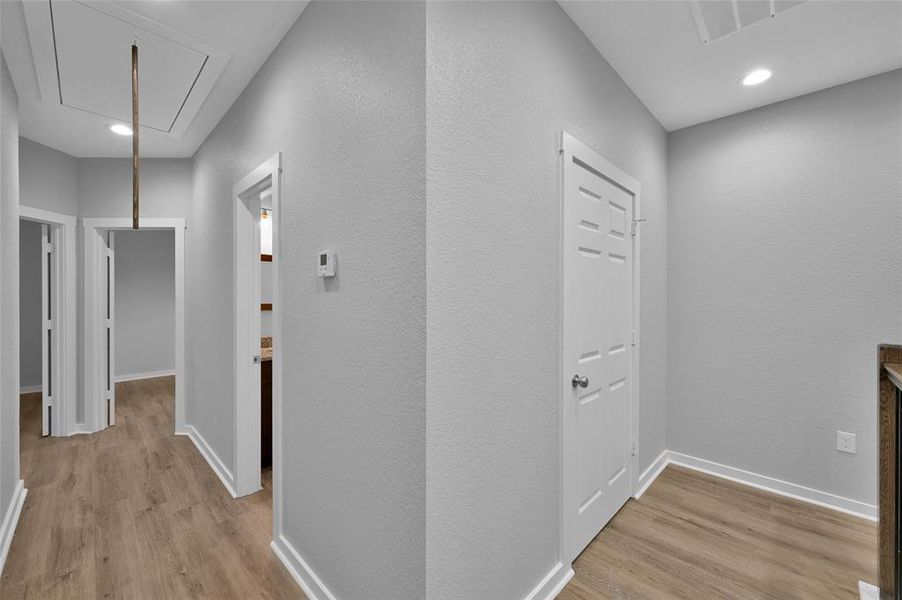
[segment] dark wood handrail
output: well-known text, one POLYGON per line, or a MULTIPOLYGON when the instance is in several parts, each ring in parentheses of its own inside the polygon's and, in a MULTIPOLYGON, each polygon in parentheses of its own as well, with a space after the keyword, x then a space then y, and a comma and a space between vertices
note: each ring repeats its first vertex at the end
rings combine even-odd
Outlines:
POLYGON ((885 344, 878 347, 878 369, 879 391, 878 405, 879 453, 879 584, 881 600, 896 600, 896 588, 897 558, 896 551, 896 516, 898 511, 896 486, 897 470, 897 382, 891 369, 887 369, 887 365, 902 365, 902 346, 885 344))

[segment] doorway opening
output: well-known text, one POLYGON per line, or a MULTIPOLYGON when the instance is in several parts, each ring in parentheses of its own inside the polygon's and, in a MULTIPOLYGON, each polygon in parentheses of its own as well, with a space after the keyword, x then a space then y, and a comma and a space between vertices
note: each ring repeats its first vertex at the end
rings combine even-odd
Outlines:
POLYGON ((20 362, 20 398, 23 410, 40 412, 40 417, 29 421, 41 424, 34 433, 35 437, 66 436, 79 432, 76 421, 76 332, 75 217, 22 206, 20 210, 20 296, 19 300, 20 362))
POLYGON ((639 349, 639 262, 640 184, 590 148, 565 132, 562 137, 561 363, 560 367, 561 411, 561 567, 566 569, 638 489, 639 349))
POLYGON ((184 219, 141 219, 139 231, 133 231, 131 220, 126 218, 83 219, 84 237, 84 430, 95 432, 116 424, 116 382, 175 375, 174 434, 186 434, 184 396, 185 383, 184 286, 184 219), (162 243, 168 247, 147 248, 162 243))
POLYGON ((271 475, 265 470, 271 468, 273 505, 273 538, 277 539, 281 532, 281 389, 282 355, 280 343, 280 323, 281 309, 279 280, 281 259, 279 231, 281 211, 281 154, 276 154, 234 185, 234 290, 235 324, 234 335, 235 367, 234 492, 237 497, 251 494, 261 489, 264 478, 271 475))

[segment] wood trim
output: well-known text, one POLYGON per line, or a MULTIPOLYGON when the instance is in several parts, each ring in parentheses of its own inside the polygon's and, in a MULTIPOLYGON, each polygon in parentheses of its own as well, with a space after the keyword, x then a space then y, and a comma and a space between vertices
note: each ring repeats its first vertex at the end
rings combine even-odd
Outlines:
POLYGON ((879 390, 878 406, 879 414, 878 426, 879 430, 879 491, 878 495, 879 513, 879 582, 881 600, 896 600, 895 581, 896 558, 895 545, 896 499, 896 417, 897 413, 896 400, 896 387, 886 371, 884 365, 902 363, 902 346, 882 345, 878 347, 878 368, 879 390))
POLYGON ((261 261, 264 262, 272 262, 273 257, 272 254, 261 254, 261 261))
POLYGON ((261 311, 272 311, 273 309, 273 304, 271 303, 261 303, 261 311))

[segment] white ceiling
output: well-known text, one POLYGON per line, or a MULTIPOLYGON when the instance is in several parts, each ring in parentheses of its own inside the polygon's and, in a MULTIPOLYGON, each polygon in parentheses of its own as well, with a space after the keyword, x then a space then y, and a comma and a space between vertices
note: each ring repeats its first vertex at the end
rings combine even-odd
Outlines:
POLYGON ((656 118, 670 131, 902 67, 902 1, 854 0, 810 0, 707 43, 702 42, 689 0, 561 1, 561 6, 656 118), (770 80, 754 88, 739 84, 744 74, 757 67, 769 67, 774 73, 770 80))
MULTIPOLYGON (((109 133, 107 125, 129 117, 128 49, 112 51, 137 36, 141 50, 142 156, 191 157, 304 9, 309 0, 284 1, 248 0, 132 0, 120 1, 28 0, 28 22, 22 0, 1 0, 0 41, 20 98, 20 134, 78 157, 131 155, 131 139, 109 133), (50 6, 55 11, 56 45, 49 24, 50 6), (43 28, 33 14, 45 13, 43 28)), ((688 0, 561 0, 562 7, 665 128, 673 130, 897 68, 902 66, 902 1, 845 0, 839 1, 810 0, 797 6, 781 0, 789 9, 713 40, 704 45, 688 0), (759 87, 747 88, 738 83, 748 70, 762 65, 773 69, 774 78, 759 87)), ((739 14, 755 3, 769 4, 768 0, 745 0, 737 5, 739 14)))
POLYGON ((113 2, 73 0, 1 0, 0 42, 19 95, 20 135, 78 157, 131 156, 131 139, 110 133, 108 124, 131 121, 130 44, 137 39, 139 58, 142 156, 152 157, 191 157, 305 8, 309 1, 130 0, 113 2))

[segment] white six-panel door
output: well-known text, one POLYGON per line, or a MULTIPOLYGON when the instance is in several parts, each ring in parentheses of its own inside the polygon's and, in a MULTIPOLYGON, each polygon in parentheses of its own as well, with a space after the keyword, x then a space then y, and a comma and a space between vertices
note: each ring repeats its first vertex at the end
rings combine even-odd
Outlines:
POLYGON ((631 411, 633 332, 633 212, 639 185, 596 153, 565 133, 563 137, 563 234, 562 373, 563 497, 563 551, 567 560, 575 558, 626 502, 632 494, 631 411))

